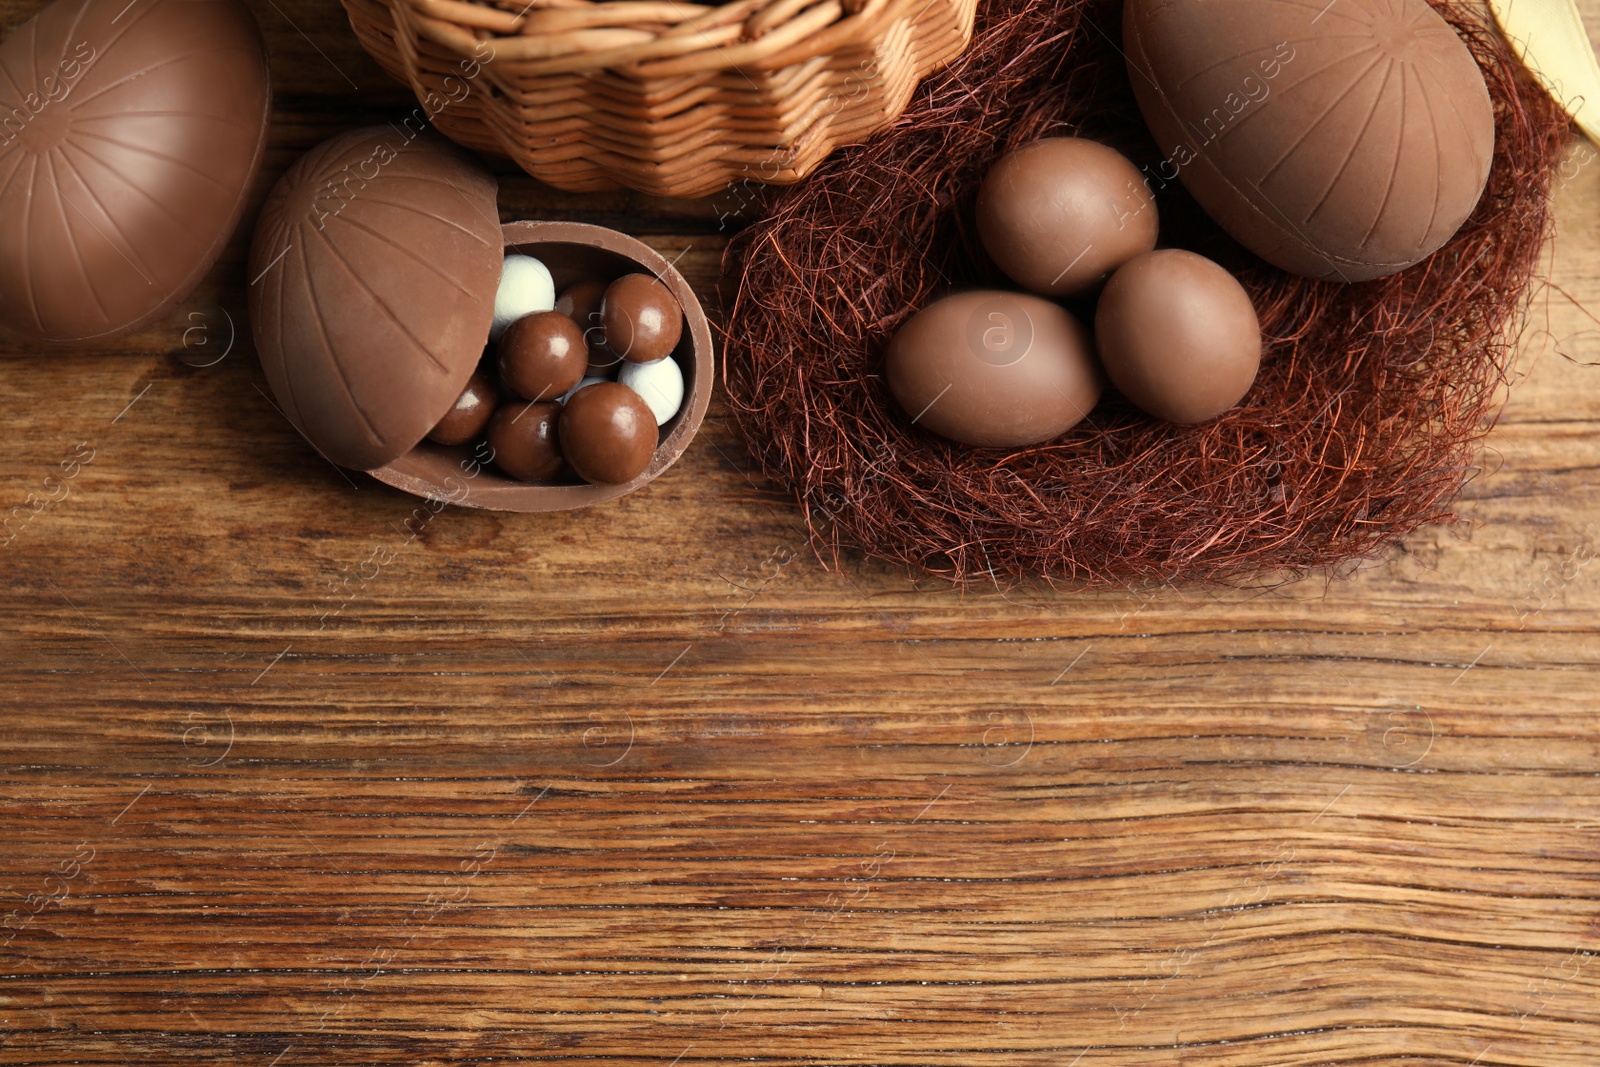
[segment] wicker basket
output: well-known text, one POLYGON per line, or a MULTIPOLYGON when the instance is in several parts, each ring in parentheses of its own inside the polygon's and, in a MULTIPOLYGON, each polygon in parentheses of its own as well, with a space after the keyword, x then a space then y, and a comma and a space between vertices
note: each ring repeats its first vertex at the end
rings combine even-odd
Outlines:
POLYGON ((717 5, 657 0, 512 0, 342 0, 363 47, 392 75, 411 86, 441 132, 470 148, 509 156, 529 173, 557 187, 580 192, 625 186, 644 192, 683 197, 708 195, 740 180, 786 184, 801 179, 837 145, 861 140, 899 117, 919 79, 964 51, 971 37, 977 0, 735 0, 717 5))

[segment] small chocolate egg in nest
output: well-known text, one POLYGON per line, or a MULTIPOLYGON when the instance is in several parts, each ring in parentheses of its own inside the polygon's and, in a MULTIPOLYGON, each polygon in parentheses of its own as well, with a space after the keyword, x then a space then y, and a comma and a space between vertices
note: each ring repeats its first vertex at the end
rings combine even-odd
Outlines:
POLYGON ((972 49, 922 85, 900 123, 866 144, 836 152, 806 183, 772 194, 764 214, 732 241, 723 264, 731 297, 723 375, 730 408, 758 466, 797 496, 820 558, 831 564, 850 549, 962 585, 1007 585, 1036 579, 1085 583, 1228 582, 1305 574, 1376 555, 1421 525, 1447 522, 1504 395, 1515 339, 1549 229, 1551 184, 1571 127, 1556 105, 1520 68, 1506 45, 1466 0, 1433 4, 1465 41, 1484 75, 1495 111, 1495 150, 1485 195, 1459 232, 1431 257, 1390 277, 1349 285, 1291 275, 1246 252, 1211 221, 1177 181, 1163 181, 1160 153, 1140 117, 1120 50, 1121 4, 1070 0, 993 0, 981 7, 972 49), (1165 247, 1182 247, 1216 260, 1240 278, 1259 313, 1264 345, 1259 378, 1238 406, 1198 426, 1156 421, 1110 391, 1086 420, 1055 440, 1021 449, 974 449, 940 439, 906 419, 883 378, 885 348, 898 326, 951 290, 1011 287, 984 252, 972 220, 984 173, 1001 154, 1046 136, 1084 136, 1112 145, 1153 176, 1165 247))

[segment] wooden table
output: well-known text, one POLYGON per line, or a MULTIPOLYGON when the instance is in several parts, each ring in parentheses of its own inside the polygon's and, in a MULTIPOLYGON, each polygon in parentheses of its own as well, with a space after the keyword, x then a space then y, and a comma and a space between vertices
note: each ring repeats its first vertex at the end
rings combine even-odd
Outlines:
MULTIPOLYGON (((243 240, 180 311, 109 353, 0 352, 1 503, 21 503, 64 458, 89 455, 70 489, 0 551, 6 606, 0 748, 0 896, 15 932, 0 950, 0 1064, 623 1064, 1166 1065, 1457 1064, 1592 1067, 1600 1044, 1600 762, 1594 720, 1600 681, 1600 380, 1600 325, 1572 302, 1600 309, 1600 167, 1581 149, 1562 184, 1550 287, 1537 297, 1515 391, 1452 528, 1428 530, 1344 579, 1253 590, 949 594, 854 558, 827 574, 807 552, 786 498, 755 476, 719 402, 686 460, 643 493, 588 513, 532 517, 449 509, 408 535, 415 500, 322 462, 268 402, 243 316, 243 240)), ((280 90, 271 154, 256 200, 294 157, 336 129, 393 116, 408 98, 359 51, 329 0, 259 0, 280 90)), ((639 233, 709 291, 735 199, 676 204, 633 195, 567 196, 506 173, 504 216, 589 219, 639 233)), ((15 25, 37 0, 0 0, 0 25, 15 25)))

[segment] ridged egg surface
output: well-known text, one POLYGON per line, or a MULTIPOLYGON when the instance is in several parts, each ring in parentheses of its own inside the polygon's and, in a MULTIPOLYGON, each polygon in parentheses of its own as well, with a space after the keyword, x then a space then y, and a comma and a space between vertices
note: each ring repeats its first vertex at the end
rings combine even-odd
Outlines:
POLYGON ((504 254, 493 178, 481 164, 435 134, 412 135, 408 127, 382 126, 352 131, 324 142, 294 164, 275 187, 258 220, 250 261, 250 315, 256 345, 266 377, 285 415, 328 459, 353 469, 374 470, 409 451, 428 434, 458 399, 487 344, 504 254))
POLYGON ((32 340, 68 342, 101 341, 153 322, 184 298, 214 264, 238 223, 263 153, 272 100, 260 29, 246 6, 232 0, 59 0, 10 32, 0 47, 0 322, 32 340))
POLYGON ((1179 177, 1209 214, 1246 247, 1286 270, 1316 278, 1358 281, 1390 274, 1416 263, 1443 246, 1471 214, 1484 191, 1494 146, 1493 110, 1482 74, 1460 36, 1423 0, 1127 0, 1123 37, 1133 89, 1166 160, 1152 174, 1157 182, 1179 177))

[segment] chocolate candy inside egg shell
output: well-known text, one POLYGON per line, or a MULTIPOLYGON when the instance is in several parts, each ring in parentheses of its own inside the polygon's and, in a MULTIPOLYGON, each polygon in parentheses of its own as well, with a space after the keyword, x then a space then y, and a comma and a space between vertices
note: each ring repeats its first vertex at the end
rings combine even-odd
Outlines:
POLYGON ((605 304, 606 283, 589 280, 567 288, 555 301, 555 309, 581 326, 584 336, 589 345, 589 369, 586 373, 599 378, 613 378, 622 360, 621 355, 615 354, 605 343, 605 322, 599 312, 605 304))
POLYGON ((490 338, 498 341, 512 324, 526 315, 554 309, 556 297, 553 278, 548 266, 539 259, 525 255, 514 253, 505 257, 494 303, 494 314, 490 331, 490 338))
POLYGON ((500 401, 499 390, 491 376, 481 370, 475 371, 455 403, 450 410, 428 435, 428 439, 437 444, 451 446, 467 444, 483 433, 500 401))
POLYGON ((239 221, 264 151, 271 101, 266 58, 258 27, 247 6, 233 0, 57 0, 24 25, 11 28, 0 50, 0 322, 30 339, 61 342, 104 340, 149 324, 182 300, 214 264, 239 221))
POLYGON ((618 381, 639 394, 650 407, 659 425, 667 424, 681 409, 685 392, 685 384, 681 369, 671 357, 649 363, 625 362, 619 373, 618 381))
POLYGON ((600 314, 608 283, 597 280, 586 280, 567 287, 557 298, 555 309, 571 318, 585 330, 601 325, 600 314))
POLYGON ((1260 364, 1262 341, 1258 318, 1248 294, 1231 274, 1213 261, 1185 250, 1161 249, 1136 258, 1115 272, 1099 299, 1096 316, 1096 341, 1107 376, 1124 395, 1150 414, 1181 425, 1204 422, 1235 406, 1254 383, 1260 364))
POLYGON ((530 402, 512 401, 501 406, 489 422, 486 439, 493 452, 494 463, 512 479, 528 482, 547 482, 555 480, 564 467, 557 426, 562 406, 553 401, 530 402))
POLYGON ((683 326, 683 310, 667 287, 651 275, 635 273, 619 278, 607 288, 603 302, 602 315, 606 345, 616 354, 632 362, 645 363, 664 358, 672 353, 681 338, 683 326))
POLYGON ((589 345, 588 374, 599 377, 607 377, 615 373, 622 358, 611 352, 604 343, 604 334, 601 310, 608 283, 597 280, 586 280, 570 286, 558 297, 555 309, 573 319, 581 328, 589 345))
POLYGON ((607 377, 586 375, 581 381, 560 398, 560 403, 565 404, 577 393, 591 385, 612 380, 607 377))
POLYGON ((1092 291, 1109 273, 1134 256, 1155 247, 1158 229, 1158 211, 1144 176, 1132 162, 1112 148, 1088 139, 1059 137, 1038 140, 1002 156, 988 171, 977 198, 976 222, 983 245, 1000 268, 1023 288, 1051 296, 1078 296, 1092 291))
POLYGON ((615 382, 602 382, 580 390, 565 403, 560 420, 560 437, 562 450, 572 468, 585 480, 596 484, 619 484, 631 481, 648 469, 658 441, 658 430, 655 418, 646 402, 632 389, 615 382))
POLYGON ((1204 209, 1241 244, 1282 269, 1314 278, 1352 282, 1380 277, 1413 265, 1445 244, 1472 213, 1485 188, 1494 150, 1494 114, 1482 73, 1462 39, 1425 0, 1343 0, 1327 5, 1276 0, 1127 0, 1124 10, 1124 43, 1132 88, 1165 160, 1154 169, 1163 181, 1177 175, 1204 209))
POLYGON ((509 390, 528 400, 557 399, 583 379, 590 355, 583 331, 574 320, 558 311, 547 311, 529 315, 513 322, 498 342, 498 364, 502 380, 509 390))

